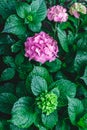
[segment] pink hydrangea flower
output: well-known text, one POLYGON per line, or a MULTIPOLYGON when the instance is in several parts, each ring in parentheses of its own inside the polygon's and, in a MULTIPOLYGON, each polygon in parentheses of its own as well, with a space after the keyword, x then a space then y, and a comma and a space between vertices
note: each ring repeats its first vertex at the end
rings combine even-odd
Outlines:
POLYGON ((79 3, 74 3, 70 8, 70 10, 69 11, 71 15, 74 15, 74 17, 79 18, 80 17, 80 13, 86 14, 87 13, 87 9, 83 4, 79 3))
POLYGON ((32 37, 28 37, 25 43, 25 56, 29 58, 29 60, 33 60, 32 59, 41 63, 45 63, 47 61, 51 62, 52 61, 56 59, 58 51, 58 48, 57 43, 54 39, 44 32, 39 32, 41 33, 36 34, 32 37))
POLYGON ((52 21, 52 20, 56 22, 61 22, 59 23, 63 22, 66 22, 68 18, 68 14, 66 12, 67 10, 63 7, 59 5, 55 6, 54 6, 48 9, 47 14, 48 19, 51 21, 52 21))

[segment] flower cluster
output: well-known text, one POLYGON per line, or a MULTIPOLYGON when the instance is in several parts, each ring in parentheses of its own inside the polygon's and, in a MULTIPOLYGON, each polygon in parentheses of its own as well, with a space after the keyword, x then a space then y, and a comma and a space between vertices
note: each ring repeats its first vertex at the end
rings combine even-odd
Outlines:
POLYGON ((41 33, 35 34, 36 35, 32 37, 28 37, 25 43, 25 56, 29 58, 30 61, 32 59, 39 62, 44 63, 47 61, 51 62, 51 61, 55 60, 56 56, 57 58, 58 48, 57 43, 54 39, 44 32, 39 32, 41 33))
POLYGON ((67 11, 64 7, 57 5, 58 6, 54 6, 48 9, 47 16, 50 21, 52 21, 52 20, 56 22, 66 22, 68 18, 68 14, 65 12, 67 11))
POLYGON ((52 93, 42 93, 39 97, 38 96, 36 100, 37 102, 38 108, 42 110, 42 113, 46 113, 44 114, 48 115, 54 111, 55 110, 56 110, 58 103, 56 94, 52 93))
POLYGON ((87 10, 85 6, 83 4, 79 3, 74 3, 71 7, 69 11, 71 15, 73 15, 77 18, 81 17, 80 16, 80 13, 86 14, 87 10))

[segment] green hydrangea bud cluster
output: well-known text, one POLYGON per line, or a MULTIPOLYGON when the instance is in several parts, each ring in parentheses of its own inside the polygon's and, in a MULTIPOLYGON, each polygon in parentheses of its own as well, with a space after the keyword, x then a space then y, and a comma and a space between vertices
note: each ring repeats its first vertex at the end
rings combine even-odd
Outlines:
POLYGON ((42 113, 46 113, 44 114, 48 115, 54 111, 57 107, 58 103, 57 99, 57 95, 53 93, 43 93, 38 97, 36 99, 38 107, 38 108, 42 110, 42 113))

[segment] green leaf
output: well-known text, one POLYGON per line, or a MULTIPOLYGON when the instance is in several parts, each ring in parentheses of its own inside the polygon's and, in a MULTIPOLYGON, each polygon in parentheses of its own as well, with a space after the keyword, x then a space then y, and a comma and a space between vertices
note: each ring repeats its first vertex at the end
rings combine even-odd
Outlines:
POLYGON ((12 117, 10 121, 12 122, 10 123, 12 123, 20 128, 27 128, 32 125, 36 117, 35 113, 34 113, 32 105, 33 105, 33 99, 29 97, 23 97, 19 99, 14 105, 12 109, 12 117))
POLYGON ((80 118, 82 113, 83 113, 84 109, 82 102, 78 99, 74 98, 69 98, 68 96, 68 111, 69 117, 73 125, 75 125, 76 124, 78 119, 80 118))
POLYGON ((51 85, 50 87, 52 88, 56 88, 56 86, 59 91, 60 95, 58 98, 58 107, 62 107, 67 105, 68 101, 67 103, 67 96, 71 97, 75 97, 76 93, 76 84, 75 84, 68 80, 63 79, 59 79, 61 80, 58 80, 51 85))
POLYGON ((87 129, 87 113, 85 114, 84 115, 82 118, 81 117, 78 123, 79 126, 85 129, 86 127, 87 129))
POLYGON ((37 96, 41 93, 44 92, 48 91, 47 90, 47 83, 45 79, 39 76, 33 76, 31 84, 31 89, 34 95, 37 96))
POLYGON ((70 126, 66 121, 66 119, 62 120, 62 122, 58 122, 56 126, 55 130, 70 130, 70 126))
POLYGON ((26 28, 23 22, 18 16, 14 14, 14 15, 9 16, 5 24, 5 26, 3 32, 9 33, 17 35, 24 35, 26 32, 26 28))
POLYGON ((15 63, 18 67, 19 66, 23 63, 24 59, 24 55, 22 53, 18 53, 15 58, 15 63))
POLYGON ((84 74, 81 78, 85 83, 87 86, 87 66, 86 66, 84 74))
POLYGON ((35 74, 35 76, 39 76, 43 78, 48 82, 46 83, 51 83, 52 80, 48 71, 45 67, 39 66, 34 66, 34 67, 31 73, 30 74, 31 79, 35 74))
POLYGON ((10 130, 30 130, 28 129, 23 129, 16 126, 12 124, 10 124, 10 130))
POLYGON ((80 72, 80 69, 82 71, 87 64, 87 52, 86 51, 84 52, 79 50, 76 55, 74 62, 74 66, 75 70, 76 71, 80 72))
POLYGON ((0 130, 4 130, 4 126, 2 121, 0 121, 0 130))
POLYGON ((79 71, 83 72, 81 71, 85 69, 84 68, 87 64, 87 34, 86 33, 82 33, 78 35, 79 40, 77 42, 77 51, 76 56, 74 62, 74 67, 77 72, 81 72, 79 71))
POLYGON ((16 9, 16 0, 10 0, 12 1, 8 0, 0 0, 0 16, 1 14, 3 18, 6 18, 10 15, 15 13, 16 12, 15 7, 16 9))
POLYGON ((15 91, 15 88, 13 83, 7 82, 9 83, 5 83, 2 85, 0 85, 0 93, 13 93, 14 95, 15 91))
POLYGON ((40 125, 39 130, 47 130, 45 127, 41 126, 40 125))
POLYGON ((26 18, 29 14, 31 10, 31 6, 28 4, 24 2, 22 3, 23 2, 19 2, 16 8, 17 14, 18 16, 22 18, 26 18))
POLYGON ((4 113, 9 114, 11 113, 11 110, 13 106, 14 102, 16 102, 17 98, 11 93, 1 93, 0 96, 0 111, 4 113))
POLYGON ((36 12, 36 15, 39 20, 40 21, 44 20, 46 16, 47 10, 46 5, 44 0, 36 0, 32 2, 31 7, 32 12, 36 12))
POLYGON ((41 22, 33 23, 35 22, 30 22, 28 25, 29 29, 34 32, 39 32, 40 30, 42 25, 41 22))
POLYGON ((44 125, 46 127, 50 129, 51 129, 55 126, 58 121, 58 115, 56 111, 53 113, 52 113, 49 115, 48 116, 44 114, 42 114, 42 122, 44 125))
POLYGON ((60 43, 61 46, 65 52, 68 52, 69 51, 68 46, 68 42, 66 32, 62 30, 58 27, 57 29, 58 31, 58 36, 60 43))
POLYGON ((22 81, 18 82, 18 84, 16 86, 16 93, 18 97, 22 97, 27 95, 27 91, 25 87, 25 83, 22 81))
POLYGON ((0 79, 1 81, 5 81, 10 80, 15 76, 15 72, 14 68, 6 68, 2 73, 0 79))
POLYGON ((3 57, 3 59, 4 63, 11 67, 15 68, 16 67, 14 61, 13 57, 11 56, 7 56, 3 57))
POLYGON ((0 45, 10 45, 14 44, 15 40, 13 39, 12 38, 10 35, 6 34, 0 34, 0 45))
POLYGON ((19 41, 12 45, 11 47, 11 51, 14 53, 16 53, 21 50, 22 47, 22 43, 19 39, 19 41))
POLYGON ((46 62, 47 70, 48 68, 49 72, 56 72, 61 69, 61 61, 59 59, 55 59, 57 60, 50 62, 46 62))

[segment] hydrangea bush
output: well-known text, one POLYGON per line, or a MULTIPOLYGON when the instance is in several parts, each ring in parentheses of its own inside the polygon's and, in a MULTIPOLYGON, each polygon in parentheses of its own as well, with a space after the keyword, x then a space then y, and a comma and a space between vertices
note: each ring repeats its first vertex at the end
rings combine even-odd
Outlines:
POLYGON ((0 130, 87 130, 87 0, 0 0, 0 130))

